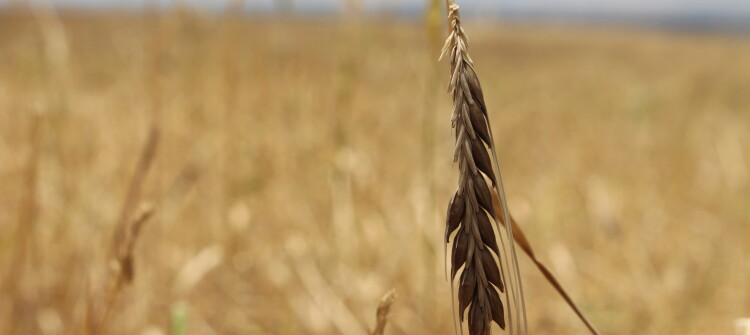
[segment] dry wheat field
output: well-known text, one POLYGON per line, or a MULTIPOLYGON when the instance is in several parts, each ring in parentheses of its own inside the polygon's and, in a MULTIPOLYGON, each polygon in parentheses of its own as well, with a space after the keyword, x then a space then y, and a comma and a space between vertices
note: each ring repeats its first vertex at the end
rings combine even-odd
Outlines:
MULTIPOLYGON (((452 103, 446 91, 449 63, 436 61, 446 32, 420 22, 394 19, 269 18, 176 10, 159 13, 5 12, 0 13, 0 334, 365 334, 374 328, 376 305, 385 292, 397 290, 384 334, 453 334, 450 285, 445 281, 443 248, 446 208, 459 174, 452 162, 454 140, 450 125, 452 103)), ((735 334, 735 320, 750 316, 750 45, 749 37, 593 26, 489 23, 466 19, 471 51, 489 109, 510 208, 537 252, 603 334, 735 334)), ((531 334, 585 334, 585 328, 524 255, 519 255, 531 334)))

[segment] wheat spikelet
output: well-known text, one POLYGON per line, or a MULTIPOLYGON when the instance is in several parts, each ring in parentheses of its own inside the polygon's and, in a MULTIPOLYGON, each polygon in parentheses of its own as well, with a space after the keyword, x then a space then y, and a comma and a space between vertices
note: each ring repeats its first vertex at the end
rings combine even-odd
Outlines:
POLYGON ((497 323, 504 330, 507 322, 510 334, 526 332, 524 307, 511 231, 507 230, 508 245, 507 250, 499 229, 499 219, 495 215, 492 200, 492 188, 502 195, 502 188, 499 183, 499 173, 495 174, 488 147, 495 156, 487 112, 480 84, 467 51, 467 40, 461 25, 457 5, 451 4, 449 10, 450 34, 443 49, 443 56, 449 56, 452 72, 450 77, 449 90, 453 95, 454 108, 452 123, 456 138, 454 161, 459 165, 459 185, 449 204, 446 226, 446 244, 451 242, 449 237, 455 233, 451 258, 451 282, 462 268, 458 283, 458 308, 459 318, 462 324, 466 315, 470 335, 491 334, 491 322, 497 323), (505 293, 505 301, 508 305, 506 320, 505 307, 498 291, 505 293), (498 235, 493 228, 493 220, 498 229, 498 235))

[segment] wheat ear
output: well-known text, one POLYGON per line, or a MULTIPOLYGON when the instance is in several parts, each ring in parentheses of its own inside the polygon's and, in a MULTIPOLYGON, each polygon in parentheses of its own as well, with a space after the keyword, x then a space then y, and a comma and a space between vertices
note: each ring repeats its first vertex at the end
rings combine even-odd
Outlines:
MULTIPOLYGON (((457 4, 450 4, 448 18, 450 34, 443 49, 442 57, 449 56, 452 70, 449 85, 454 104, 452 123, 456 138, 454 161, 459 165, 459 180, 458 187, 448 206, 445 239, 446 244, 450 242, 450 236, 455 233, 451 256, 451 282, 462 268, 458 283, 458 307, 459 319, 463 323, 465 313, 468 307, 467 323, 470 335, 485 335, 491 333, 491 322, 497 323, 502 329, 506 328, 505 308, 498 291, 505 293, 505 301, 508 305, 508 327, 511 334, 526 334, 525 308, 511 230, 507 230, 508 245, 507 250, 499 229, 499 220, 493 207, 491 188, 502 195, 499 171, 495 172, 488 148, 495 155, 487 111, 480 84, 468 53, 466 36, 462 27, 457 4), (492 220, 498 228, 498 234, 494 231, 492 220)), ((507 216, 507 209, 502 214, 507 216)))

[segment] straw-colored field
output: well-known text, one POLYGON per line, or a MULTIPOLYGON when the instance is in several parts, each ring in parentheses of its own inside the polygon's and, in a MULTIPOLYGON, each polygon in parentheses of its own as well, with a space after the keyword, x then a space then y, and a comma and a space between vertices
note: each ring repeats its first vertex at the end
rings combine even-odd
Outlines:
MULTIPOLYGON (((41 11, 35 15, 0 13, 0 334, 75 334, 83 332, 87 314, 100 333, 120 334, 193 334, 363 334, 374 324, 376 302, 392 287, 399 291, 385 334, 452 334, 450 288, 443 275, 444 210, 458 180, 452 161, 451 103, 446 91, 447 63, 436 63, 440 44, 419 22, 245 19, 233 20, 184 12, 162 16, 71 14, 61 17, 41 11), (156 208, 135 242, 133 283, 114 293, 111 253, 117 224, 134 221, 145 203, 156 208), (143 178, 141 195, 126 196, 151 129, 157 134, 153 162, 143 178)), ((735 319, 750 316, 750 43, 748 38, 589 27, 477 24, 467 19, 470 49, 486 94, 511 209, 539 254, 604 334, 733 334, 735 319)), ((531 334, 584 334, 586 330, 523 255, 521 259, 531 334)))

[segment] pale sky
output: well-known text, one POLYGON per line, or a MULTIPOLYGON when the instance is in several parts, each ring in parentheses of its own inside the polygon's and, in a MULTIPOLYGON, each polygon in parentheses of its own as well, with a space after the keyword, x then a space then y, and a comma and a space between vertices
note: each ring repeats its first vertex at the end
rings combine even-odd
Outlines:
MULTIPOLYGON (((496 12, 503 9, 525 10, 532 11, 555 11, 559 10, 581 12, 605 12, 619 14, 646 14, 695 13, 707 12, 714 13, 727 13, 737 15, 750 15, 750 0, 457 0, 465 12, 496 12)), ((31 2, 51 2, 58 5, 110 6, 114 5, 130 7, 138 7, 146 3, 186 3, 203 7, 221 7, 228 1, 224 0, 112 0, 31 0, 31 2)), ((336 10, 343 0, 244 0, 250 8, 274 8, 274 2, 283 1, 291 2, 295 8, 306 10, 336 10)), ((424 5, 429 0, 358 0, 363 3, 365 8, 373 10, 397 10, 407 8, 414 9, 424 5)), ((0 0, 1 4, 11 0, 0 0)))

